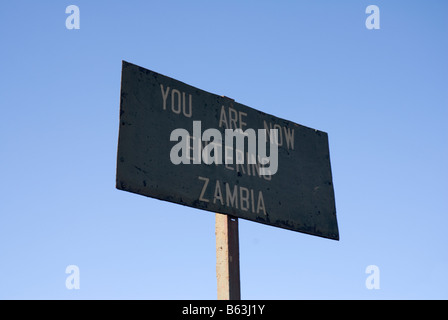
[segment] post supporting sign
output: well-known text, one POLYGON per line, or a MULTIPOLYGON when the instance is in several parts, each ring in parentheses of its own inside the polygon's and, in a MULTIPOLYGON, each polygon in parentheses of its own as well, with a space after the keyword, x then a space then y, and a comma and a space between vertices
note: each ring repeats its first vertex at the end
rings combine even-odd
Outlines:
POLYGON ((239 245, 238 222, 238 218, 227 215, 216 213, 215 218, 216 250, 216 270, 217 284, 218 300, 240 300, 241 295, 240 290, 240 278, 239 255, 239 245))
MULTIPOLYGON (((238 218, 249 220, 277 227, 335 240, 339 239, 327 133, 288 121, 246 106, 224 96, 213 94, 139 66, 123 61, 121 85, 120 118, 117 160, 116 187, 121 190, 229 216, 236 220, 226 220, 227 226, 237 225, 238 218)), ((232 240, 228 240, 230 253, 232 240)), ((217 228, 217 242, 220 236, 217 228)), ((229 299, 237 295, 230 294, 229 299)))

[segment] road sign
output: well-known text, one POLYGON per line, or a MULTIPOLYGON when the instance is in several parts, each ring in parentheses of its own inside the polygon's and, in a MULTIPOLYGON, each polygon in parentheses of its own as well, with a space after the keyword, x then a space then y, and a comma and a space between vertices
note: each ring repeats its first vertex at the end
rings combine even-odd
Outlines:
POLYGON ((236 102, 229 98, 210 93, 130 63, 123 61, 121 87, 120 118, 117 165, 116 188, 123 190, 200 209, 229 215, 278 227, 332 239, 339 239, 327 133, 297 124, 262 112, 236 102), (246 133, 248 148, 250 139, 248 132, 252 130, 258 137, 258 151, 263 146, 262 133, 266 132, 266 157, 259 157, 260 153, 252 153, 236 148, 228 152, 226 129, 246 133), (271 152, 271 174, 262 171, 267 165, 263 161, 271 152), (208 161, 214 157, 223 159, 222 163, 208 161), (183 140, 179 133, 189 132, 189 136, 183 140), (278 154, 276 168, 273 156, 276 149, 278 154), (210 149, 206 152, 208 144, 223 148, 210 149))

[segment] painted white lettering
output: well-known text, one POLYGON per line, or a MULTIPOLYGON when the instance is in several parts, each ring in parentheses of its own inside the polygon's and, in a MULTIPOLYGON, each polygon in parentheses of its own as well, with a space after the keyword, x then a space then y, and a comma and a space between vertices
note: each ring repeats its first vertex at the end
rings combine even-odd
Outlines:
POLYGON ((202 188, 201 193, 199 197, 199 200, 205 202, 209 202, 209 200, 205 198, 204 199, 205 192, 207 188, 209 182, 209 178, 199 176, 198 179, 204 181, 203 187, 202 188))

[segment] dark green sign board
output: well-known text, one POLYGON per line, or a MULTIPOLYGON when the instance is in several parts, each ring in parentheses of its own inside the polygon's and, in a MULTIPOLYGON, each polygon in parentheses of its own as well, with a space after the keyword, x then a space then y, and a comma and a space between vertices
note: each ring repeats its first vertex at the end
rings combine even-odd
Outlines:
POLYGON ((225 214, 278 227, 332 239, 339 239, 329 153, 328 134, 259 111, 236 102, 229 98, 210 93, 157 73, 123 61, 121 85, 120 120, 117 163, 116 188, 134 193, 196 208, 225 214), (276 133, 269 129, 276 129, 278 157, 276 170, 263 175, 261 170, 266 164, 257 160, 250 162, 248 153, 241 153, 246 155, 246 161, 238 164, 236 152, 228 155, 235 155, 235 161, 225 161, 227 156, 224 147, 221 154, 216 149, 208 155, 222 156, 223 162, 206 163, 201 154, 212 139, 204 139, 206 129, 215 129, 222 133, 223 145, 226 129, 240 129, 245 132, 252 128, 257 134, 258 129, 266 129, 266 147, 268 156, 276 133), (179 149, 182 139, 174 134, 177 128, 190 133, 186 149, 179 149), (186 157, 188 162, 173 161, 172 155, 186 157))

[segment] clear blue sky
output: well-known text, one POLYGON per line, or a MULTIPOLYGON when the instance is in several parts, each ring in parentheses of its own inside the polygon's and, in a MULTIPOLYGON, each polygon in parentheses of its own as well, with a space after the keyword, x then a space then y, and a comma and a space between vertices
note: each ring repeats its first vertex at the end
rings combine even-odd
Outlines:
POLYGON ((241 279, 242 299, 448 299, 448 164, 448 2, 444 1, 112 1, 7 1, 0 10, 0 103, 2 114, 0 130, 0 299, 216 299, 214 214, 121 191, 115 189, 121 61, 126 60, 216 94, 226 95, 245 105, 328 133, 340 236, 339 242, 240 220, 241 279), (67 30, 65 8, 72 3, 80 7, 80 30, 67 30), (367 30, 365 8, 372 3, 380 8, 380 30, 367 30), (77 265, 80 270, 80 290, 68 290, 65 285, 67 265, 77 265), (376 265, 380 270, 380 290, 368 290, 365 285, 367 265, 376 265))

